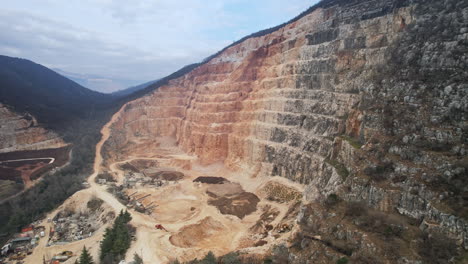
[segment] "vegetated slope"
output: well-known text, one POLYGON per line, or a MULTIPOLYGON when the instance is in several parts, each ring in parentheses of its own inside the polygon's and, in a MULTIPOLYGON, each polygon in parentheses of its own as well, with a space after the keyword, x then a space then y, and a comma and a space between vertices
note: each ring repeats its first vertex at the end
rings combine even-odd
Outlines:
POLYGON ((139 94, 150 93, 127 104, 113 128, 113 134, 105 146, 108 154, 138 137, 175 136, 180 146, 206 165, 222 161, 226 166, 258 177, 281 176, 306 186, 305 198, 298 216, 298 230, 292 244, 281 246, 277 252, 294 264, 307 260, 325 263, 346 262, 349 257, 357 263, 403 262, 407 259, 427 263, 446 263, 450 258, 463 254, 468 242, 468 231, 466 195, 468 90, 467 86, 468 2, 455 0, 439 1, 362 0, 358 1, 325 1, 296 20, 273 30, 247 38, 203 62, 190 67, 153 85, 139 94))
POLYGON ((4 56, 0 56, 0 102, 12 107, 18 112, 27 112, 33 115, 38 119, 39 123, 43 124, 54 129, 61 129, 74 120, 78 118, 88 118, 96 111, 108 106, 111 101, 111 96, 89 90, 45 67, 28 60, 4 56))
POLYGON ((110 94, 116 91, 125 89, 139 83, 143 81, 139 81, 117 78, 109 76, 105 76, 90 74, 82 74, 69 72, 56 68, 52 68, 52 70, 79 84, 84 87, 91 89, 91 90, 106 94, 110 94))
POLYGON ((154 80, 138 85, 134 86, 121 90, 117 91, 112 93, 112 96, 117 97, 122 97, 127 96, 144 89, 158 81, 159 80, 154 80))
POLYGON ((112 96, 95 92, 83 87, 45 67, 30 61, 22 59, 0 56, 0 101, 3 110, 0 116, 1 126, 4 133, 0 139, 7 142, 2 142, 1 146, 5 152, 20 150, 47 149, 47 142, 52 144, 54 140, 61 143, 71 144, 71 159, 67 166, 56 171, 48 173, 36 184, 19 195, 0 203, 0 234, 4 235, 0 239, 7 239, 9 235, 18 229, 30 223, 57 206, 78 190, 83 188, 81 184, 91 172, 95 154, 95 147, 101 136, 99 131, 120 105, 112 96))
POLYGON ((34 116, 27 113, 21 114, 15 112, 7 106, 0 103, 0 153, 22 150, 33 150, 58 147, 64 146, 65 144, 58 134, 44 128, 40 126, 34 116))

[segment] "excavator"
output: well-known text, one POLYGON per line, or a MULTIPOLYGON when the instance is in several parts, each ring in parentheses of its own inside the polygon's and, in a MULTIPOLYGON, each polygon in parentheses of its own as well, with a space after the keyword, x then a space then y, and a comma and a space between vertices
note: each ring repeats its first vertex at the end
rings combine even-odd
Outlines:
POLYGON ((161 230, 168 232, 168 230, 167 230, 160 224, 156 224, 155 227, 156 229, 161 230))

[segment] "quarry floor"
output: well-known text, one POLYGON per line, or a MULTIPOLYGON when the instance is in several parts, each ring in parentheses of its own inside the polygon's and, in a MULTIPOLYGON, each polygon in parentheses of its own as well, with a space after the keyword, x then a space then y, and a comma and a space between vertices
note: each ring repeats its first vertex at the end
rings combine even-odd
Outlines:
MULTIPOLYGON (((132 216, 131 224, 136 228, 136 239, 127 253, 127 260, 132 260, 134 253, 138 253, 146 263, 168 263, 176 258, 182 261, 203 257, 209 250, 219 256, 237 250, 261 254, 266 252, 273 244, 285 241, 294 230, 295 217, 291 212, 292 207, 297 205, 298 199, 280 201, 268 199, 264 187, 271 182, 302 194, 303 187, 278 177, 253 177, 248 173, 228 170, 222 163, 200 166, 195 157, 186 154, 178 148, 174 139, 168 138, 150 139, 158 141, 158 146, 149 153, 146 142, 135 142, 125 160, 106 161, 107 166, 103 166, 102 146, 109 137, 111 124, 117 119, 118 112, 101 131, 103 137, 96 147, 96 155, 93 174, 87 180, 89 187, 73 195, 61 206, 46 217, 52 219, 64 206, 82 208, 93 196, 102 199, 105 207, 117 213, 128 208, 106 190, 108 186, 96 184, 96 176, 104 170, 109 171, 117 178, 117 184, 124 183, 124 173, 119 165, 128 162, 139 160, 149 160, 156 161, 160 167, 181 172, 185 175, 183 179, 157 188, 145 186, 132 188, 126 191, 150 196, 140 201, 145 204, 153 203, 158 205, 151 214, 143 214, 132 209, 128 209, 132 216), (219 208, 209 204, 215 194, 228 197, 243 191, 255 194, 260 199, 255 209, 244 217, 221 213, 219 208), (213 176, 227 178, 228 183, 218 185, 195 182, 193 180, 201 176, 213 176), (156 224, 162 224, 168 231, 155 229, 156 224), (286 231, 279 226, 289 226, 286 231)), ((40 224, 46 226, 46 237, 42 239, 31 255, 24 260, 26 264, 48 259, 66 250, 72 251, 76 256, 63 263, 73 263, 85 245, 89 249, 96 261, 99 255, 99 245, 105 229, 112 221, 104 223, 91 237, 63 245, 47 246, 51 224, 45 220, 40 224)), ((233 206, 241 206, 247 202, 241 195, 231 201, 233 206)))

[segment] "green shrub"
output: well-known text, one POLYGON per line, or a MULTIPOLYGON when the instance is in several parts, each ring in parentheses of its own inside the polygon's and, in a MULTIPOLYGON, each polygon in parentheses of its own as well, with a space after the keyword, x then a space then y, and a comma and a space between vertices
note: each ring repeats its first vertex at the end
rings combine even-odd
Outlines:
POLYGON ((352 147, 356 149, 360 149, 363 145, 359 140, 345 135, 341 136, 341 138, 349 143, 352 147))
POLYGON ((209 251, 205 257, 198 263, 203 264, 217 264, 217 260, 214 254, 212 253, 214 252, 209 251))
POLYGON ((237 253, 230 253, 220 258, 221 262, 221 263, 226 264, 240 264, 242 263, 237 253))
POLYGON ((418 244, 418 251, 419 255, 424 259, 424 263, 431 264, 439 264, 448 263, 450 259, 459 255, 457 251, 457 246, 455 240, 449 238, 445 235, 439 232, 427 233, 427 232, 422 235, 420 242, 418 244))
POLYGON ((393 163, 391 162, 385 162, 374 166, 370 166, 365 168, 363 172, 367 175, 373 180, 377 182, 379 182, 385 180, 387 174, 393 171, 393 163))
POLYGON ((92 212, 94 212, 100 209, 104 201, 96 197, 93 197, 92 199, 88 201, 87 206, 88 209, 92 212))
POLYGON ((374 256, 367 253, 360 252, 358 253, 353 255, 350 262, 354 264, 382 264, 383 262, 381 260, 374 256))
POLYGON ((325 208, 330 209, 336 206, 341 200, 337 194, 333 193, 331 195, 330 193, 324 201, 323 204, 325 208))
POLYGON ((367 215, 367 208, 363 202, 349 202, 347 205, 346 211, 345 212, 345 216, 352 217, 359 217, 363 215, 367 215))
POLYGON ((344 180, 349 176, 349 172, 345 166, 336 160, 325 159, 325 162, 329 164, 334 167, 339 176, 344 180))
POLYGON ((336 261, 336 264, 346 264, 350 261, 345 257, 344 257, 340 258, 340 259, 336 261))

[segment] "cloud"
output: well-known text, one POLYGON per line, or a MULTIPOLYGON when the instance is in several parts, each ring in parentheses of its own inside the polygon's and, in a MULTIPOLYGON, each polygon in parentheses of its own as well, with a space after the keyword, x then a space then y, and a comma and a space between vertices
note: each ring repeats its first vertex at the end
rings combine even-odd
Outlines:
POLYGON ((289 0, 287 6, 283 0, 154 0, 71 0, 67 1, 55 0, 23 0, 3 2, 0 13, 0 54, 26 58, 53 68, 60 68, 67 71, 84 74, 95 74, 109 79, 120 78, 142 82, 157 79, 171 73, 185 65, 199 61, 247 34, 285 22, 317 1, 289 0))
POLYGON ((0 53, 15 56, 20 56, 40 62, 44 62, 49 66, 77 72, 94 73, 113 77, 124 76, 129 79, 133 79, 141 81, 150 80, 159 76, 168 74, 184 63, 190 60, 198 60, 207 54, 203 52, 179 55, 169 54, 165 56, 107 40, 99 37, 99 33, 90 31, 60 22, 40 17, 24 12, 0 10, 0 32, 0 53))

